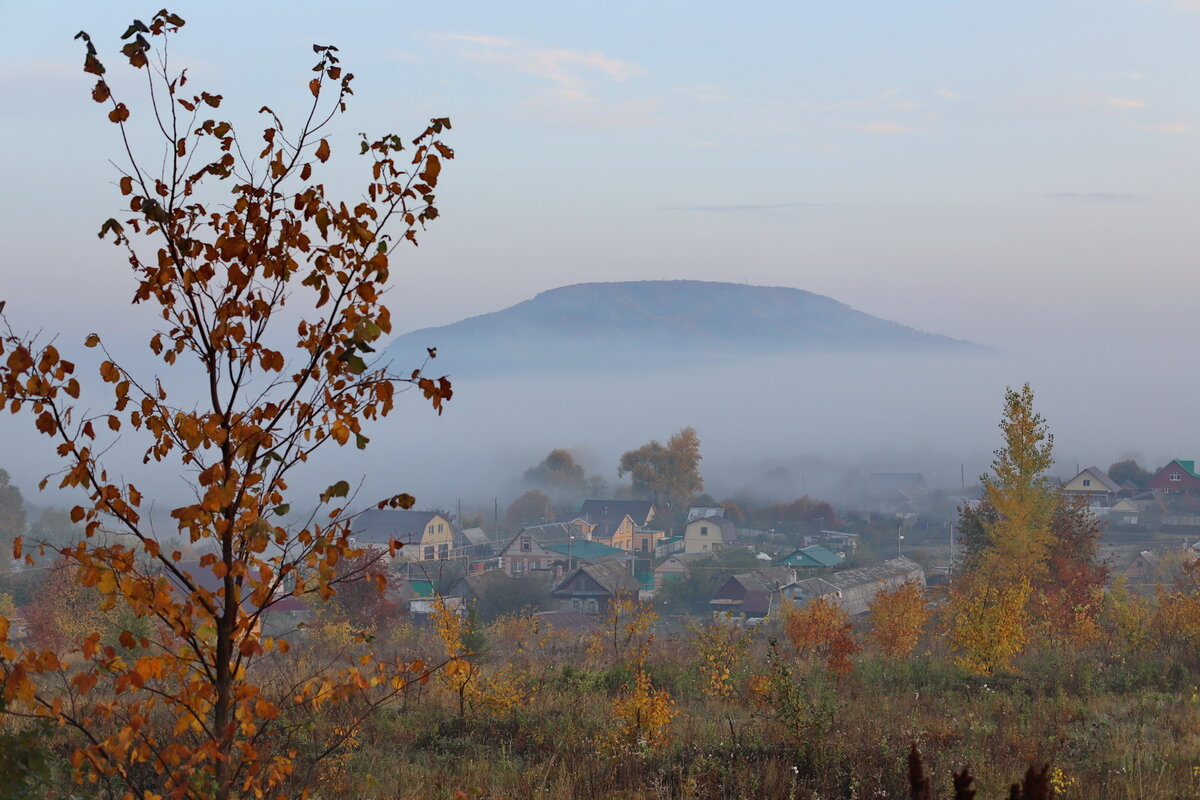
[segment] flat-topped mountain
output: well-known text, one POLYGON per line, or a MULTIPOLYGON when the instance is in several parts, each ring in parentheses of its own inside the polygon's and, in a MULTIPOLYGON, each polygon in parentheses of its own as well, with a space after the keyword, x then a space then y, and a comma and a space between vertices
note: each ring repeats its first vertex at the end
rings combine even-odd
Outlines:
POLYGON ((438 347, 438 360, 428 371, 435 373, 518 371, 685 362, 732 356, 825 353, 877 353, 984 350, 972 343, 922 331, 855 310, 831 298, 798 289, 684 280, 576 284, 550 290, 503 310, 462 320, 453 324, 414 331, 398 337, 387 349, 389 356, 405 366, 423 355, 427 347, 438 347))

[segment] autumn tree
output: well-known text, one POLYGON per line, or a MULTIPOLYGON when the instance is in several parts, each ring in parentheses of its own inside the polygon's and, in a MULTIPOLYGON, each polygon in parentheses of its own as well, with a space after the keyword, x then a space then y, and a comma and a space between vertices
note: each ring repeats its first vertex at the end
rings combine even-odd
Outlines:
POLYGON ((1019 392, 1008 388, 1000 427, 1004 445, 995 451, 991 474, 982 476, 984 507, 966 516, 967 537, 966 568, 951 598, 951 641, 959 648, 961 664, 985 672, 1010 665, 1011 658, 1021 651, 1029 637, 1034 606, 1044 601, 1051 578, 1051 561, 1055 545, 1051 528, 1060 500, 1045 474, 1052 464, 1053 437, 1041 415, 1035 411, 1031 387, 1026 383, 1019 392))
POLYGON ((1134 459, 1126 459, 1115 462, 1108 467, 1107 473, 1114 481, 1123 486, 1130 486, 1136 488, 1144 488, 1153 474, 1145 469, 1134 459))
POLYGON ((13 548, 13 542, 25 532, 26 518, 23 498, 19 488, 11 483, 10 474, 0 467, 0 569, 8 564, 13 548))
POLYGON ((657 504, 683 510, 693 496, 703 491, 704 485, 699 469, 701 458, 699 438, 694 428, 685 427, 673 434, 665 446, 656 440, 623 454, 619 460, 618 477, 630 475, 633 493, 637 496, 652 500, 657 504))
POLYGON ((721 620, 713 620, 703 626, 695 628, 694 633, 696 646, 700 660, 700 670, 704 679, 702 690, 707 696, 717 698, 729 698, 735 694, 734 671, 747 654, 749 645, 749 635, 737 626, 721 620))
POLYGON ((828 670, 839 677, 844 677, 852 671, 853 667, 850 657, 861 650, 861 646, 853 636, 851 624, 844 610, 836 602, 820 597, 809 601, 799 608, 790 606, 784 611, 783 632, 801 657, 823 657, 828 670))
MULTIPOLYGON (((148 336, 148 347, 164 363, 160 375, 136 374, 93 333, 83 343, 99 352, 99 375, 110 396, 82 398, 75 364, 51 342, 17 332, 6 318, 0 336, 0 407, 29 418, 63 458, 57 484, 87 497, 69 513, 83 527, 84 541, 61 551, 79 585, 97 593, 100 608, 146 624, 125 626, 111 644, 97 622, 60 650, 7 643, 8 620, 0 617, 0 685, 6 713, 45 718, 75 734, 71 763, 78 781, 99 783, 109 797, 208 798, 302 796, 321 792, 320 758, 344 747, 367 714, 425 673, 420 666, 374 659, 364 640, 354 661, 306 674, 295 673, 286 642, 263 636, 261 622, 288 595, 330 599, 342 583, 336 565, 361 554, 349 541, 348 481, 336 481, 316 498, 317 510, 305 523, 289 524, 288 484, 295 469, 325 445, 367 447, 366 425, 392 412, 398 390, 414 387, 439 412, 452 394, 448 380, 428 378, 421 367, 398 374, 372 359, 373 347, 393 326, 382 296, 389 283, 395 243, 411 240, 438 215, 434 195, 443 161, 454 155, 438 138, 449 122, 437 119, 410 143, 395 134, 359 143, 370 175, 361 196, 344 203, 314 177, 333 152, 324 130, 347 106, 353 82, 333 46, 314 46, 317 62, 305 80, 310 105, 297 126, 286 125, 268 106, 260 109, 265 125, 249 137, 218 116, 223 95, 192 89, 187 72, 170 64, 166 42, 185 22, 166 10, 125 30, 121 56, 147 79, 149 103, 128 105, 116 95, 90 36, 80 32, 93 99, 106 108, 124 156, 117 185, 129 208, 124 220, 105 220, 99 235, 112 238, 130 267, 134 303, 151 308, 162 326, 148 336), (110 441, 117 436, 144 442, 143 462, 156 472, 176 468, 191 479, 194 500, 171 510, 179 534, 204 554, 195 565, 154 537, 145 518, 143 492, 103 459, 110 441), (187 370, 204 379, 202 398, 172 391, 187 370), (338 726, 313 725, 311 718, 338 704, 347 710, 338 726), (161 138, 149 160, 133 146, 148 136, 161 138), (296 735, 309 730, 301 756, 296 735)), ((400 493, 379 504, 410 507, 413 499, 400 493)))
POLYGON ((526 492, 514 500, 505 511, 505 521, 511 531, 525 527, 552 522, 554 518, 550 497, 536 488, 526 492))
POLYGON ((870 639, 887 658, 907 658, 914 650, 929 621, 931 613, 928 609, 925 594, 920 584, 914 581, 907 581, 898 587, 877 593, 869 603, 870 639))
POLYGON ((525 471, 523 478, 523 484, 533 489, 541 490, 558 499, 578 498, 582 494, 586 478, 584 468, 576 463, 571 453, 563 449, 554 449, 538 464, 525 471))

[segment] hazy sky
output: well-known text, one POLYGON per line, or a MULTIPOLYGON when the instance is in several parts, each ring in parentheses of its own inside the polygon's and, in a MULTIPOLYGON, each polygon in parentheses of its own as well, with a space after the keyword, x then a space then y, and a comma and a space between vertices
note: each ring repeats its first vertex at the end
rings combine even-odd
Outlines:
MULTIPOLYGON (((504 306, 556 285, 591 280, 690 278, 788 285, 827 294, 872 314, 1005 348, 1039 347, 1080 331, 1110 344, 1162 333, 1183 337, 1193 329, 1200 206, 1200 3, 1173 0, 979 3, 921 1, 905 3, 465 3, 178 3, 171 7, 189 20, 173 51, 196 83, 224 93, 247 138, 257 137, 253 111, 266 102, 287 113, 304 99, 312 42, 335 43, 358 80, 350 112, 338 125, 335 168, 347 182, 364 164, 351 155, 357 131, 414 133, 432 115, 450 115, 458 158, 442 179, 442 219, 407 258, 409 281, 393 304, 402 329, 437 324, 504 306)), ((127 294, 118 253, 94 237, 100 221, 118 211, 109 158, 119 154, 114 129, 90 100, 76 30, 87 28, 110 58, 125 23, 157 9, 140 3, 7 3, 0 15, 9 34, 0 62, 1 123, 5 132, 0 223, 7 259, 2 296, 87 328, 93 311, 111 325, 127 294)))
MULTIPOLYGON (((365 162, 354 155, 358 132, 416 134, 431 116, 451 116, 457 159, 442 173, 441 218, 404 258, 391 306, 401 332, 508 306, 547 288, 583 281, 685 278, 787 285, 826 294, 872 314, 1004 349, 1018 359, 983 383, 944 373, 945 385, 925 386, 952 414, 970 410, 953 431, 942 430, 942 409, 919 396, 886 427, 899 447, 930 445, 953 461, 992 448, 1003 386, 1034 377, 1067 459, 1111 459, 1130 449, 1155 458, 1200 456, 1194 421, 1194 358, 1200 233, 1200 0, 1105 0, 787 3, 618 2, 601 3, 191 2, 171 6, 189 22, 172 47, 175 63, 189 65, 193 86, 220 92, 244 139, 257 140, 263 103, 294 120, 307 96, 312 42, 334 44, 358 79, 352 105, 333 133, 334 157, 322 178, 342 189, 358 186, 365 162)), ((7 3, 0 10, 7 41, 0 55, 0 124, 5 133, 0 169, 0 234, 6 250, 0 290, 14 324, 81 335, 93 329, 144 340, 146 319, 128 309, 130 286, 119 251, 95 237, 103 219, 121 214, 111 159, 120 153, 116 129, 90 99, 77 30, 90 31, 136 116, 145 105, 115 53, 128 20, 149 17, 159 6, 113 2, 7 3)), ((668 407, 653 419, 625 420, 622 438, 604 438, 617 452, 696 420, 668 407)), ((507 427, 506 453, 540 425, 536 444, 594 445, 585 429, 545 430, 542 418, 507 427)), ((723 407, 702 435, 733 453, 746 436, 723 407)), ((793 411, 779 392, 770 398, 781 418, 836 430, 813 411, 793 411)), ((462 386, 462 407, 498 401, 462 386)), ((855 429, 862 448, 879 435, 855 429)), ((819 409, 840 407, 834 391, 819 409)), ((855 397, 870 417, 871 396, 855 397)))

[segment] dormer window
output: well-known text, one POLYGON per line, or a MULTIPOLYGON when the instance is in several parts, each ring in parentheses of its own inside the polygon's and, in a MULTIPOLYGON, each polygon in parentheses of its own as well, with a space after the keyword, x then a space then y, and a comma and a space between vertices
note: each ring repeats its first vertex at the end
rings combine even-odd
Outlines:
POLYGON ((1182 479, 1182 475, 1180 472, 1176 471, 1169 474, 1169 480, 1173 482, 1180 482, 1182 479))
POLYGON ((526 552, 531 551, 532 547, 532 541, 531 537, 522 537, 520 543, 520 547, 521 551, 526 552))
POLYGON ((1083 479, 1082 483, 1084 487, 1089 487, 1091 484, 1091 480, 1089 479, 1083 479))

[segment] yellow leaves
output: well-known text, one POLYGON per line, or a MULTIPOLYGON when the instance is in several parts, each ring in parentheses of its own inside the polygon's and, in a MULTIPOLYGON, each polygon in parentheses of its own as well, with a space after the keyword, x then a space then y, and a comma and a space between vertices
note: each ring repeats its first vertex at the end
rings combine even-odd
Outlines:
POLYGON ((930 617, 924 594, 919 584, 914 581, 908 581, 894 589, 878 593, 869 603, 869 611, 871 627, 870 637, 884 655, 890 658, 906 658, 911 654, 921 636, 930 617))
POLYGON ((1026 642, 1029 622, 1027 603, 1032 588, 1027 580, 1001 589, 979 584, 964 592, 956 592, 951 598, 950 642, 959 652, 957 663, 966 669, 983 674, 1010 667, 1013 658, 1022 651, 1026 642))
POLYGON ((315 153, 316 156, 323 164, 329 159, 331 152, 327 139, 321 139, 315 153))
POLYGON ((632 686, 628 685, 612 702, 612 710, 615 724, 603 743, 614 755, 631 748, 640 750, 658 748, 670 743, 670 722, 677 713, 673 700, 668 692, 654 689, 645 668, 639 663, 635 668, 632 686))

